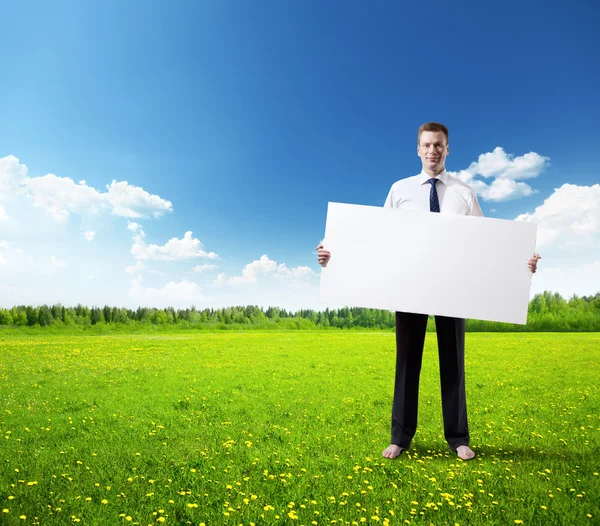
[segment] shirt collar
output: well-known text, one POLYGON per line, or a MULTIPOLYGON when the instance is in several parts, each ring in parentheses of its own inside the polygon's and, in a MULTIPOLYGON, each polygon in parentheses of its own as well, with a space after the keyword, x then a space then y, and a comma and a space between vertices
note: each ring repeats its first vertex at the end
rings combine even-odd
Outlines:
MULTIPOLYGON (((447 185, 449 175, 446 170, 444 170, 436 177, 437 179, 446 185, 447 185)), ((423 170, 420 175, 419 173, 419 178, 421 185, 427 183, 428 180, 432 177, 425 172, 423 170)))

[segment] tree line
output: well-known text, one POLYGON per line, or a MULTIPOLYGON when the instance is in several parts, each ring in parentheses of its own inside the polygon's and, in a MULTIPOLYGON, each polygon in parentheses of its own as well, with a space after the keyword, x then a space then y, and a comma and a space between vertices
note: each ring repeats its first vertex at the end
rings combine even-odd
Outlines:
MULTIPOLYGON (((354 307, 319 311, 308 309, 292 312, 276 307, 241 306, 216 309, 198 309, 194 307, 183 309, 168 307, 163 309, 140 307, 133 309, 106 306, 89 308, 80 304, 74 307, 67 307, 57 304, 50 306, 15 306, 10 309, 0 309, 0 326, 72 328, 103 327, 119 328, 153 326, 159 327, 217 329, 324 329, 328 328, 351 329, 393 329, 395 325, 395 314, 391 311, 354 307)), ((535 295, 528 305, 528 325, 519 325, 468 319, 466 324, 468 331, 600 331, 600 292, 593 296, 573 297, 566 301, 560 294, 546 291, 535 295)), ((434 320, 431 316, 428 322, 428 330, 434 330, 434 320)))

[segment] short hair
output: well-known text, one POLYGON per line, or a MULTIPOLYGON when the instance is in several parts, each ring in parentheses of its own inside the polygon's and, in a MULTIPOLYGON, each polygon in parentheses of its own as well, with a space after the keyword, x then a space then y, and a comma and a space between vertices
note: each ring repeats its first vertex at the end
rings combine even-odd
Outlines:
POLYGON ((418 130, 418 145, 420 145, 420 139, 422 132, 426 131, 435 132, 442 132, 445 134, 447 143, 449 142, 448 129, 445 125, 439 123, 433 122, 428 122, 421 125, 418 130))

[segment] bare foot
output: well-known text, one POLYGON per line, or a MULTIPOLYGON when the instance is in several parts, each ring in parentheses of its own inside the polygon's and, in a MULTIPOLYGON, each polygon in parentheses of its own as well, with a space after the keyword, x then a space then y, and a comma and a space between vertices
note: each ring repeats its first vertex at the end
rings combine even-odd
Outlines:
POLYGON ((458 447, 456 451, 458 456, 462 459, 465 460, 469 460, 473 458, 474 458, 475 454, 470 448, 469 446, 463 445, 458 447))
POLYGON ((400 455, 401 451, 405 450, 399 446, 392 444, 390 446, 383 451, 382 456, 388 458, 393 459, 400 455))

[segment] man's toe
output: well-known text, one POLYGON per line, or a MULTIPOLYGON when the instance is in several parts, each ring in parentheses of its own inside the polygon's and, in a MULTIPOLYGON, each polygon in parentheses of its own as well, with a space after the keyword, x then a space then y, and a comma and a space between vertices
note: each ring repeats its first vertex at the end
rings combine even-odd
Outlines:
POLYGON ((475 454, 470 448, 469 446, 459 446, 457 449, 457 454, 461 459, 465 460, 469 460, 473 458, 474 458, 475 454))

